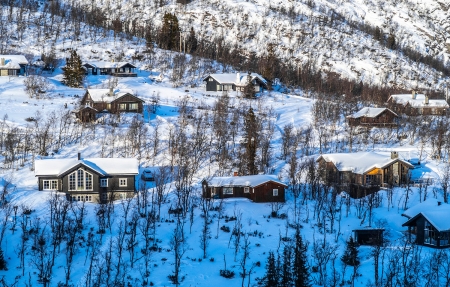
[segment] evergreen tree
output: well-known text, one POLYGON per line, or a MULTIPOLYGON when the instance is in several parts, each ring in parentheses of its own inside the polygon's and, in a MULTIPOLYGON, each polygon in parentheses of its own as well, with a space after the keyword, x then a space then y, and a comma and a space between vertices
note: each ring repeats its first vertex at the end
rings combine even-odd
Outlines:
POLYGON ((82 66, 81 58, 77 54, 76 50, 72 50, 69 58, 66 58, 66 66, 62 68, 63 72, 63 80, 62 82, 66 85, 70 87, 82 87, 83 81, 85 75, 85 71, 82 66))
POLYGON ((256 153, 258 138, 258 129, 259 131, 257 120, 252 108, 250 108, 245 117, 244 122, 244 138, 245 154, 242 159, 244 164, 240 167, 245 170, 241 170, 241 174, 248 175, 257 175, 258 171, 256 163, 256 153))
POLYGON ((374 38, 379 41, 381 40, 382 34, 380 28, 377 26, 375 29, 374 38))
POLYGON ((246 83, 245 87, 244 85, 244 89, 243 93, 244 97, 249 98, 253 98, 255 97, 255 93, 254 86, 253 86, 251 73, 249 72, 247 76, 246 83))
POLYGON ((293 286, 293 277, 292 270, 293 272, 292 259, 292 247, 290 246, 286 246, 283 251, 283 264, 280 271, 281 275, 280 287, 289 287, 293 286))
POLYGON ((391 33, 388 37, 387 39, 387 43, 386 44, 389 49, 395 50, 396 48, 396 42, 395 35, 391 33))
POLYGON ((273 252, 269 252, 269 254, 266 267, 266 274, 263 279, 262 282, 262 286, 265 287, 278 287, 279 285, 279 274, 276 265, 275 257, 273 252))
POLYGON ((0 270, 9 270, 7 269, 6 260, 4 259, 4 255, 2 250, 0 247, 0 270))
POLYGON ((159 35, 159 44, 160 48, 170 50, 178 50, 180 41, 180 32, 178 20, 175 14, 165 13, 163 17, 163 23, 159 35))
POLYGON ((194 29, 191 27, 190 33, 188 38, 187 41, 186 46, 187 52, 191 54, 195 52, 197 48, 197 44, 198 44, 194 29))
POLYGON ((306 254, 307 248, 304 244, 301 236, 299 230, 296 231, 295 237, 294 260, 293 273, 294 285, 292 286, 299 287, 310 287, 309 272, 309 268, 307 264, 306 254))
POLYGON ((354 241, 352 237, 351 236, 347 242, 346 246, 346 250, 341 258, 342 262, 347 265, 356 267, 359 266, 360 262, 358 256, 358 251, 356 242, 354 241))

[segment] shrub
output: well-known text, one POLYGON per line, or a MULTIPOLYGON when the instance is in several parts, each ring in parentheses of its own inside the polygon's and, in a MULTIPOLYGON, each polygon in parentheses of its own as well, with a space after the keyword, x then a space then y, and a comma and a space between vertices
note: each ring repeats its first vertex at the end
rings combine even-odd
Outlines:
POLYGON ((234 271, 228 270, 220 270, 220 276, 230 279, 234 277, 235 273, 234 271))

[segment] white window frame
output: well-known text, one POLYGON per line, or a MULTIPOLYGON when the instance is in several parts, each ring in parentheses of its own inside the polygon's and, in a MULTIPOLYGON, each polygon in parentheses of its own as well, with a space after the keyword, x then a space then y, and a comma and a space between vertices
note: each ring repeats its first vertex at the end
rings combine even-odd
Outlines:
POLYGON ((58 180, 43 180, 43 190, 58 190, 58 180), (48 186, 46 189, 46 182, 48 186))
POLYGON ((223 187, 223 194, 234 194, 233 189, 233 187, 223 187))
POLYGON ((100 187, 108 187, 108 178, 101 178, 100 181, 100 187))
POLYGON ((90 173, 82 169, 78 169, 68 175, 69 185, 68 190, 71 191, 81 191, 79 190, 93 191, 93 175, 90 173), (83 172, 83 178, 79 183, 78 179, 79 172, 83 172), (73 178, 74 182, 74 186, 72 188, 71 185, 71 177, 74 176, 73 178), (86 188, 87 186, 88 181, 88 177, 90 177, 90 188, 86 188), (78 186, 80 182, 82 186, 78 186))
POLYGON ((126 187, 127 185, 127 178, 119 178, 119 187, 126 187))
POLYGON ((250 188, 248 187, 244 187, 244 193, 250 193, 250 188))
POLYGON ((278 196, 279 194, 278 189, 273 189, 273 196, 278 196))

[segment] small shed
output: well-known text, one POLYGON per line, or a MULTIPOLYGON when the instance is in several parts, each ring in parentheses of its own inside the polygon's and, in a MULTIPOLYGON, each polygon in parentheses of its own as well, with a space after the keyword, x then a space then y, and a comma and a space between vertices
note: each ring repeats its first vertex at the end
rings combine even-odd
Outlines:
POLYGON ((363 229, 358 229, 352 230, 356 242, 361 245, 377 245, 382 244, 384 239, 383 237, 383 233, 385 229, 377 228, 361 228, 363 229))

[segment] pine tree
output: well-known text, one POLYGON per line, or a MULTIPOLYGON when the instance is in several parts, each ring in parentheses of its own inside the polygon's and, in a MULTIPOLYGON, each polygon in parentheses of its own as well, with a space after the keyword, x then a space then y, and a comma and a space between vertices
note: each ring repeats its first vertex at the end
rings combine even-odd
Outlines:
POLYGON ((4 259, 4 255, 2 250, 0 247, 0 270, 8 270, 7 267, 6 260, 4 259))
POLYGON ((253 86, 251 73, 249 72, 247 76, 246 83, 245 87, 244 85, 244 89, 243 93, 244 97, 249 98, 254 98, 256 93, 255 94, 254 86, 253 86))
POLYGON ((159 42, 160 48, 170 50, 178 50, 180 41, 180 31, 177 17, 173 14, 169 13, 165 13, 163 17, 163 24, 159 34, 159 42))
POLYGON ((310 287, 309 272, 309 268, 307 264, 306 253, 307 249, 303 242, 302 238, 299 231, 298 229, 295 235, 294 261, 293 271, 294 285, 296 287, 310 287))
POLYGON ((85 75, 85 71, 82 66, 81 58, 77 54, 76 50, 72 50, 69 58, 66 58, 66 66, 62 68, 63 72, 63 80, 62 82, 66 85, 70 87, 82 87, 83 81, 85 75))
POLYGON ((276 263, 274 254, 273 252, 269 252, 269 254, 266 267, 266 274, 264 278, 263 277, 262 286, 265 287, 278 287, 279 285, 279 275, 277 271, 276 263))
POLYGON ((198 44, 194 29, 191 27, 190 33, 188 38, 187 41, 186 46, 187 52, 192 54, 193 53, 195 52, 197 48, 197 44, 198 44))
POLYGON ((281 276, 280 287, 289 287, 293 286, 293 277, 292 270, 293 272, 292 259, 292 247, 290 246, 286 246, 283 251, 283 263, 280 270, 281 276))
POLYGON ((356 242, 354 241, 352 237, 351 236, 347 242, 346 249, 343 255, 341 258, 342 262, 347 265, 356 267, 359 266, 360 262, 358 256, 358 251, 356 242))
POLYGON ((396 49, 396 42, 395 35, 391 33, 388 37, 387 39, 387 43, 386 44, 389 49, 394 50, 396 49))
POLYGON ((244 164, 240 166, 245 170, 241 170, 241 173, 245 175, 254 175, 258 173, 256 162, 256 153, 258 138, 258 130, 257 120, 252 108, 250 108, 245 117, 244 122, 244 141, 243 143, 245 147, 245 154, 242 159, 244 164))

